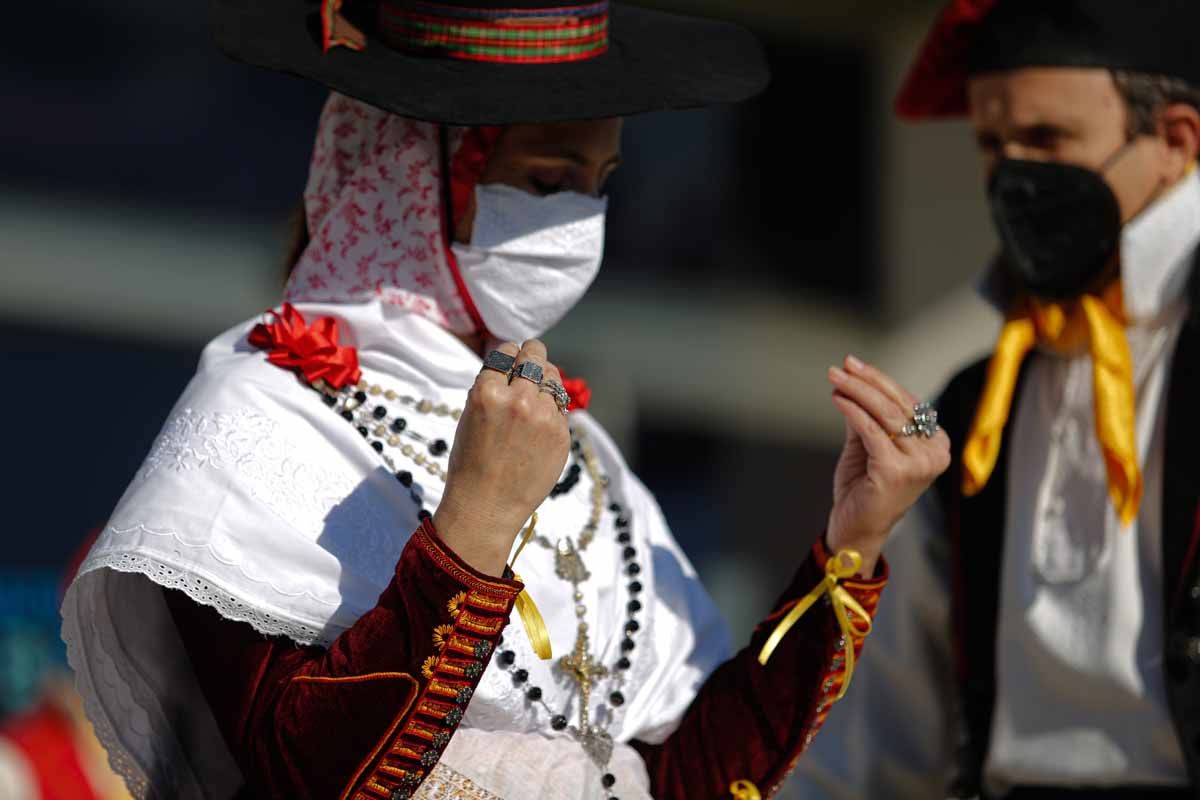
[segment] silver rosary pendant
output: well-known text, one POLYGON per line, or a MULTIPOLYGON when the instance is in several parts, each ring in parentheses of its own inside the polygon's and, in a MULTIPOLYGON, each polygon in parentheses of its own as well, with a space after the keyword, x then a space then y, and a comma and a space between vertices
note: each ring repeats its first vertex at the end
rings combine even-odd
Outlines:
POLYGON ((555 551, 555 567, 556 573, 559 578, 576 586, 588 580, 590 575, 579 553, 569 538, 563 538, 558 540, 555 551))
POLYGON ((590 725, 584 730, 572 726, 571 733, 584 751, 603 772, 606 768, 611 758, 613 748, 613 740, 607 732, 594 726, 590 725))

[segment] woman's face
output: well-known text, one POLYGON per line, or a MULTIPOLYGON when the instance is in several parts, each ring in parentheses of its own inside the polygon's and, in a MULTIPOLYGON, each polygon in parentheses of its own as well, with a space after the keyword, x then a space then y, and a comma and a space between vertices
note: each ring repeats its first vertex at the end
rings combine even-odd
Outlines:
MULTIPOLYGON (((608 179, 621 163, 620 151, 621 117, 600 120, 545 124, 508 126, 496 142, 481 179, 481 184, 504 184, 532 194, 545 195, 567 191, 596 196, 602 194, 608 179)), ((474 198, 462 218, 455 223, 455 242, 470 243, 475 213, 474 198)))

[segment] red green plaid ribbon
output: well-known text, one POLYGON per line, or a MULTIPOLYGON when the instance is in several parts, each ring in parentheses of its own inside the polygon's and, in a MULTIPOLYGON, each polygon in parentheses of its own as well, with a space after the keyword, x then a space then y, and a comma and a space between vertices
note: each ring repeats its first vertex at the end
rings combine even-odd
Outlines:
POLYGON ((393 2, 382 0, 379 6, 380 29, 391 45, 466 60, 512 63, 556 63, 588 59, 602 54, 608 47, 608 1, 544 9, 495 9, 469 8, 412 0, 393 2))

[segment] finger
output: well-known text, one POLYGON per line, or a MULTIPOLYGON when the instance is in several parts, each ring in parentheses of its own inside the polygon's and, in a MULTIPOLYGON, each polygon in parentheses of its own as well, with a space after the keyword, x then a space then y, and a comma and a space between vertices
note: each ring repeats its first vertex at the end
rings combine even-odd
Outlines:
POLYGON ((544 382, 552 380, 560 384, 562 383, 562 374, 558 367, 552 362, 547 361, 544 366, 544 382))
POLYGON ((939 473, 944 472, 950 468, 953 457, 952 449, 953 443, 947 433, 944 430, 940 430, 934 438, 938 445, 938 451, 940 455, 940 459, 938 463, 939 473))
POLYGON ((934 451, 937 455, 937 461, 939 465, 938 473, 948 468, 951 455, 952 442, 945 430, 939 427, 938 431, 931 440, 934 446, 934 451))
POLYGON ((883 392, 904 410, 906 414, 911 412, 919 401, 887 374, 873 365, 864 362, 852 355, 848 355, 845 360, 846 369, 849 373, 870 383, 883 392))
MULTIPOLYGON (((488 367, 483 367, 476 379, 476 385, 491 383, 499 384, 508 382, 508 375, 488 367)), ((518 356, 520 348, 515 343, 509 342, 503 342, 494 349, 514 358, 518 356)))
POLYGON ((552 382, 558 386, 562 386, 562 374, 558 367, 552 362, 547 362, 544 368, 544 377, 542 387, 539 388, 539 392, 551 403, 556 410, 560 410, 558 403, 553 394, 548 387, 552 382))
POLYGON ((523 394, 529 394, 536 393, 540 384, 545 381, 545 374, 549 364, 546 347, 540 340, 532 339, 524 342, 517 356, 513 376, 510 382, 514 390, 523 394), (526 363, 536 364, 540 369, 541 373, 540 377, 535 373, 533 377, 529 378, 520 377, 517 372, 526 363))
POLYGON ((850 428, 862 441, 869 455, 877 456, 890 450, 894 451, 891 438, 870 413, 849 397, 839 394, 834 394, 833 399, 835 405, 842 414, 850 428))
POLYGON ((908 420, 902 407, 897 404, 874 385, 833 366, 828 374, 838 393, 848 397, 873 416, 879 426, 890 433, 899 432, 908 420))
POLYGON ((540 359, 544 362, 548 360, 548 353, 546 345, 540 340, 536 339, 529 339, 524 342, 521 347, 521 354, 536 357, 540 359))

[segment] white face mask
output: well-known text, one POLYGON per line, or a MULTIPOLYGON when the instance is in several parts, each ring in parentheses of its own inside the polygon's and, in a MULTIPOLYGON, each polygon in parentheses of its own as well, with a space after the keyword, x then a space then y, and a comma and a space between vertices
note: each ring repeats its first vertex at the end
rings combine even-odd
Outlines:
POLYGON ((541 336, 554 325, 583 297, 599 270, 603 252, 606 199, 568 192, 537 196, 506 185, 492 184, 475 187, 476 212, 470 245, 453 244, 462 278, 489 332, 501 339, 518 343, 541 336))

